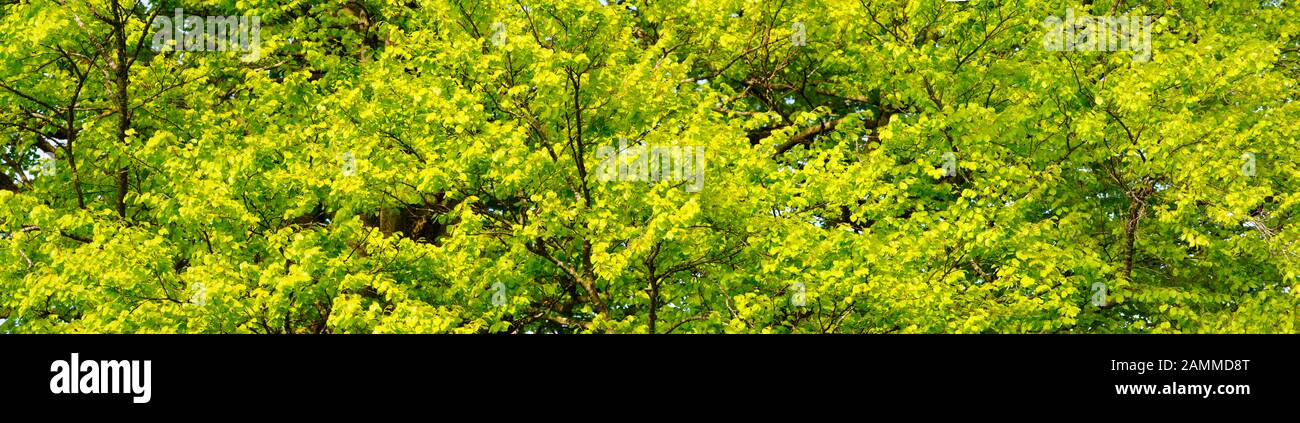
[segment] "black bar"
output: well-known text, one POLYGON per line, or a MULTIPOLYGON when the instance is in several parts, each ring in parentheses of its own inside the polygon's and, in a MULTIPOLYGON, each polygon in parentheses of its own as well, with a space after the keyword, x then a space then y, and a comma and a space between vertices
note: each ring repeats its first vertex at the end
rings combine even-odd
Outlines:
POLYGON ((323 403, 341 409, 374 407, 467 409, 504 401, 566 401, 578 396, 610 406, 631 406, 643 398, 737 398, 751 405, 777 405, 783 400, 799 402, 816 398, 817 408, 847 407, 859 401, 935 401, 987 403, 1039 401, 1088 401, 1095 403, 1283 404, 1295 396, 1297 336, 1249 335, 1083 335, 683 336, 485 336, 391 335, 328 336, 12 335, 0 338, 0 367, 5 371, 0 400, 5 411, 17 408, 84 407, 136 410, 194 409, 214 402, 292 410, 294 404, 323 403), (151 360, 150 401, 135 405, 132 394, 55 394, 50 392, 51 362, 69 359, 74 352, 83 360, 151 360), (1116 384, 1249 385, 1250 394, 1177 395, 1117 395, 1116 384), (1192 370, 1201 363, 1238 370, 1192 370), (1176 370, 1159 371, 1160 359, 1172 362, 1176 370), (1136 363, 1133 370, 1117 370, 1119 362, 1136 363))

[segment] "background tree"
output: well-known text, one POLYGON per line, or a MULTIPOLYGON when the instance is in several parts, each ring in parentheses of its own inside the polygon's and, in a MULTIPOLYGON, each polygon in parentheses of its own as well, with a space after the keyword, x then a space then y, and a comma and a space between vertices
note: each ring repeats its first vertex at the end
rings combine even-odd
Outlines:
POLYGON ((213 333, 496 332, 525 333, 1296 332, 1297 140, 1297 12, 1288 2, 978 0, 548 1, 0 0, 0 332, 200 332, 213 333), (1152 57, 1141 62, 1130 52, 1047 51, 1044 20, 1068 10, 1079 16, 1151 16, 1152 57), (623 141, 637 145, 705 148, 704 189, 690 193, 687 181, 629 182, 600 179, 598 150, 623 141), (259 16, 260 54, 157 49, 150 23, 180 7, 186 16, 259 16), (1098 282, 1108 290, 1105 305, 1091 304, 1098 282))

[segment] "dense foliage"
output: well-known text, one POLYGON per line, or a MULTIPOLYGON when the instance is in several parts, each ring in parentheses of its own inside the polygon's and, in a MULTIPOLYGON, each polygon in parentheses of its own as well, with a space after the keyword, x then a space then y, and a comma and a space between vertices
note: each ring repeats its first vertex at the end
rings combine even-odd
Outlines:
POLYGON ((825 0, 414 0, 0 0, 0 319, 0 332, 371 333, 537 333, 1296 332, 1298 174, 1300 15, 1291 1, 825 0), (1049 48, 1049 18, 1073 15, 1150 17, 1150 58, 1124 51, 1049 48), (160 37, 157 20, 179 9, 187 16, 257 16, 258 44, 251 51, 175 51, 190 33, 160 37), (647 146, 696 157, 702 178, 615 155, 647 146))

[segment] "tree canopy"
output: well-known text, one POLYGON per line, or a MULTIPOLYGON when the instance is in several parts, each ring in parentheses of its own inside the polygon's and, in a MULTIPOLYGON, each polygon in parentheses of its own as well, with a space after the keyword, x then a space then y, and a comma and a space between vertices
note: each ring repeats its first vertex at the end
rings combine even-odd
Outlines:
MULTIPOLYGON (((1295 3, 1281 0, 1094 0, 547 0, 0 0, 0 319, 0 333, 1052 333, 1297 332, 1298 202, 1300 24, 1295 3), (1134 17, 1149 29, 1149 58, 1121 49, 1053 47, 1053 18, 1134 17), (247 47, 207 43, 181 16, 257 18, 247 47)), ((1089 25, 1066 20, 1067 47, 1089 25)))

